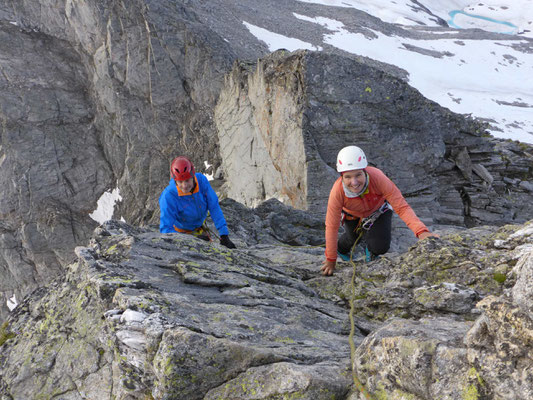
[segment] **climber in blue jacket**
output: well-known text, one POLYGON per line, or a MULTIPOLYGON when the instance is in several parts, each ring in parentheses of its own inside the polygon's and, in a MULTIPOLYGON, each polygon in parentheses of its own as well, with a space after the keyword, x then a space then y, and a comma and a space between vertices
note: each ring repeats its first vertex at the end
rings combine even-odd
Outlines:
POLYGON ((203 226, 209 210, 212 219, 220 236, 220 243, 229 248, 235 248, 234 243, 229 238, 227 225, 218 201, 217 196, 206 177, 200 173, 195 173, 194 166, 188 158, 181 156, 172 161, 170 170, 172 178, 167 186, 159 197, 160 211, 160 233, 178 232, 192 234, 204 240, 210 240, 208 233, 203 226))

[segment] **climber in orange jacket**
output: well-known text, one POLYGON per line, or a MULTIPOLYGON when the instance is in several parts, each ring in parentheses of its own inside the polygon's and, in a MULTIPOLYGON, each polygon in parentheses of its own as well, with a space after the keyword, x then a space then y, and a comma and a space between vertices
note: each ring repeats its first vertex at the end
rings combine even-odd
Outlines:
POLYGON ((356 230, 362 223, 366 248, 366 260, 370 261, 389 250, 391 239, 391 230, 392 208, 420 240, 431 236, 436 237, 420 220, 408 204, 395 184, 378 168, 369 167, 364 153, 358 146, 349 146, 342 149, 337 155, 337 170, 341 175, 334 184, 330 192, 327 209, 326 220, 326 258, 321 268, 323 275, 332 275, 335 267, 338 254, 343 260, 348 260, 351 248, 357 239, 356 230), (337 241, 339 228, 343 220, 345 232, 337 241))

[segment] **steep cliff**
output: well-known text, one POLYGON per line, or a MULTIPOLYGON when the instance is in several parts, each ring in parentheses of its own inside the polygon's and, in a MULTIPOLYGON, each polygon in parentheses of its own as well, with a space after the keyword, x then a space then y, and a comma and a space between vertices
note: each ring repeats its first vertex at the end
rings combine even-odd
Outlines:
POLYGON ((217 167, 220 163, 212 111, 226 71, 230 68, 235 55, 227 43, 196 16, 194 9, 171 1, 147 2, 143 1, 113 2, 89 1, 7 1, 0 5, 2 48, 0 63, 2 142, 0 150, 2 197, 0 204, 0 264, 1 284, 0 321, 6 314, 5 300, 15 294, 19 299, 37 286, 64 272, 64 267, 71 261, 73 248, 86 241, 97 224, 88 217, 103 192, 119 187, 123 201, 116 208, 116 216, 135 224, 154 222, 158 219, 157 197, 168 180, 169 161, 179 153, 190 154, 201 171, 205 160, 217 167))

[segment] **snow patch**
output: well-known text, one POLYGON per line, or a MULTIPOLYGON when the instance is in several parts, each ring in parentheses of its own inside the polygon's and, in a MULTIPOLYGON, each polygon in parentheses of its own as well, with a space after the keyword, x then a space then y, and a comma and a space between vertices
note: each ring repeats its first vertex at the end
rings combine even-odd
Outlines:
POLYGON ((301 2, 348 8, 353 8, 363 11, 388 23, 399 24, 406 26, 414 25, 421 26, 439 26, 438 18, 457 28, 475 28, 493 32, 513 34, 518 34, 529 37, 533 37, 533 9, 531 0, 501 0, 485 2, 466 0, 418 0, 419 5, 410 0, 297 0, 301 2), (504 30, 505 26, 513 28, 504 30))
POLYGON ((16 299, 16 295, 14 294, 12 297, 7 300, 7 307, 8 307, 10 311, 12 311, 17 307, 18 303, 16 299))
POLYGON ((310 18, 294 14, 297 18, 316 23, 328 29, 332 33, 324 35, 323 42, 346 51, 398 66, 409 72, 409 84, 419 90, 424 96, 457 113, 468 114, 486 120, 493 120, 491 132, 496 137, 533 143, 533 115, 529 107, 520 107, 519 104, 533 104, 533 79, 527 78, 533 76, 533 55, 516 50, 521 44, 527 44, 523 39, 497 41, 493 40, 462 40, 441 38, 420 40, 396 36, 389 37, 378 31, 370 30, 375 36, 371 38, 360 33, 351 32, 339 21, 322 17, 310 18))
POLYGON ((533 3, 529 0, 497 0, 499 1, 482 2, 471 2, 462 9, 464 16, 469 16, 475 19, 475 21, 470 20, 465 22, 469 24, 467 27, 474 27, 494 32, 501 32, 506 25, 509 29, 502 33, 517 34, 529 37, 533 37, 533 3), (491 24, 487 26, 483 25, 487 22, 498 23, 496 26, 491 24))
POLYGON ((294 51, 300 49, 315 50, 321 51, 323 47, 317 47, 307 42, 302 41, 296 38, 292 38, 269 31, 265 29, 248 23, 244 21, 242 22, 247 28, 257 39, 262 41, 267 44, 268 48, 272 52, 279 49, 285 49, 289 51, 294 51))
MULTIPOLYGON (((211 174, 208 174, 206 171, 204 174, 207 178, 210 181, 214 180, 214 171, 212 170, 211 174)), ((209 170, 209 168, 212 168, 212 164, 210 164, 206 161, 204 161, 205 171, 209 170)))
MULTIPOLYGON (((120 192, 118 187, 109 192, 104 192, 97 202, 97 208, 91 213, 89 215, 92 219, 101 224, 108 220, 112 219, 114 212, 114 207, 117 201, 121 201, 122 197, 120 196, 120 192)), ((123 218, 120 219, 125 222, 123 218)))

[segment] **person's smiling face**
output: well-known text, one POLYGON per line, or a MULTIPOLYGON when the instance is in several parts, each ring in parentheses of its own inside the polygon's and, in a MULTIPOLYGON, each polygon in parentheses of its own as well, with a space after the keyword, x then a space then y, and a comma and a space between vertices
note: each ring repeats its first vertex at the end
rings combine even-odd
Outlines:
POLYGON ((183 193, 190 193, 193 187, 194 183, 193 177, 189 179, 184 181, 176 181, 176 183, 179 188, 183 193))
POLYGON ((366 180, 366 175, 363 169, 347 171, 342 174, 342 180, 345 186, 350 192, 357 193, 361 192, 363 190, 366 180))

